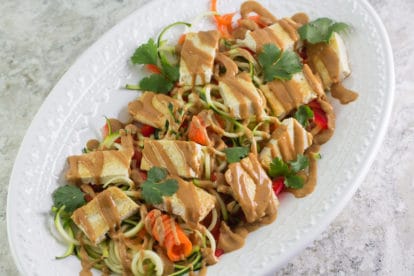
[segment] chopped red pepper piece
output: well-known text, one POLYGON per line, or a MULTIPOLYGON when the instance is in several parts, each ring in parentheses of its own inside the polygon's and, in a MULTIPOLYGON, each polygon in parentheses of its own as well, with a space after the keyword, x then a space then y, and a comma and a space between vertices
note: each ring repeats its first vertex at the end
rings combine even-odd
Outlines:
POLYGON ((143 136, 148 137, 155 133, 155 128, 149 125, 143 125, 141 129, 141 132, 143 136))
POLYGON ((321 108, 320 104, 317 100, 311 101, 313 102, 308 103, 308 105, 312 110, 314 114, 314 122, 321 130, 329 128, 328 127, 328 120, 325 111, 321 108))
POLYGON ((219 248, 218 247, 215 251, 215 256, 218 257, 219 257, 224 254, 224 250, 219 248))
POLYGON ((272 188, 275 194, 278 195, 282 192, 285 186, 284 183, 285 178, 283 176, 281 177, 276 177, 272 182, 272 188))

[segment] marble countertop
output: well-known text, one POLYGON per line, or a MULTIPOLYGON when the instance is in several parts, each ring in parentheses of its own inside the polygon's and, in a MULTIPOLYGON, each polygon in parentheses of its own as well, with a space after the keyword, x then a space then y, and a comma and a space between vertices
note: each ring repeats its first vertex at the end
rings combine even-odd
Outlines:
MULTIPOLYGON (((414 0, 369 0, 381 17, 389 34, 394 53, 396 76, 396 94, 392 118, 388 132, 378 155, 366 178, 354 196, 341 213, 318 238, 277 273, 281 275, 317 274, 354 275, 412 275, 414 271, 414 188, 414 76, 414 32, 409 21, 414 13, 414 0)), ((15 157, 26 130, 41 104, 58 80, 81 53, 113 25, 148 1, 142 0, 110 0, 74 1, 58 0, 54 1, 32 0, 28 5, 26 1, 2 0, 0 4, 0 123, 0 215, 0 275, 18 275, 9 250, 6 229, 6 203, 8 183, 15 157)))

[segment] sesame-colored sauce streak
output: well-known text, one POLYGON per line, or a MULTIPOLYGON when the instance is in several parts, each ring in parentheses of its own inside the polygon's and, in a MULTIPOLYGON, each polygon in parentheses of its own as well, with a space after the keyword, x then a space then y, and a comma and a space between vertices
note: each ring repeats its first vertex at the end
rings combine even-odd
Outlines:
POLYGON ((265 8, 258 2, 254 1, 245 1, 241 6, 240 10, 240 14, 242 18, 246 18, 248 17, 250 13, 255 13, 261 17, 265 20, 270 21, 268 22, 273 23, 277 21, 277 18, 270 12, 265 8))
POLYGON ((178 177, 174 177, 178 182, 179 187, 176 193, 177 198, 182 202, 185 209, 185 221, 194 227, 200 220, 200 212, 201 204, 196 190, 196 186, 190 182, 185 181, 178 177))

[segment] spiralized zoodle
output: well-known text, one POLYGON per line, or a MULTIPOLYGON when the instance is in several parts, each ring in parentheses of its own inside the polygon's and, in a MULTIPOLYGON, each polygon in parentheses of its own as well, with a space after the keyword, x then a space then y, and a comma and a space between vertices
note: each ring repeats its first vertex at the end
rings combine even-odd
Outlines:
POLYGON ((310 22, 306 14, 298 13, 289 18, 278 19, 256 1, 247 1, 240 6, 240 14, 233 13, 220 15, 213 0, 210 11, 204 14, 216 23, 217 30, 193 32, 191 23, 177 22, 166 27, 155 40, 151 39, 138 47, 131 59, 132 64, 143 64, 151 74, 135 85, 126 85, 127 89, 144 91, 136 100, 127 104, 131 119, 126 124, 114 118, 106 119, 101 142, 95 139, 88 141, 82 155, 68 157, 67 186, 59 187, 53 194, 54 223, 61 239, 69 247, 59 259, 75 254, 80 260, 82 268, 80 275, 91 275, 92 267, 101 270, 103 274, 142 275, 180 275, 194 271, 206 272, 206 267, 217 263, 221 254, 241 248, 248 233, 275 220, 277 215, 278 195, 283 192, 290 192, 299 198, 313 192, 316 182, 319 146, 328 141, 334 132, 335 116, 327 92, 345 104, 357 99, 357 94, 343 87, 342 82, 350 73, 345 46, 339 33, 349 27, 343 23, 336 23, 325 17, 310 22), (162 37, 172 27, 186 26, 186 32, 179 37, 177 45, 172 45, 162 37))

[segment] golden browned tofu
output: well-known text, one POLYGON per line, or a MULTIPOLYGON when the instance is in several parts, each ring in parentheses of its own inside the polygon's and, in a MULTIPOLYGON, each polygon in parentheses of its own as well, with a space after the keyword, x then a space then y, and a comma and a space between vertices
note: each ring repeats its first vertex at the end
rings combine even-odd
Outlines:
POLYGON ((260 86, 260 88, 267 100, 268 105, 276 117, 282 118, 301 105, 308 103, 324 93, 321 82, 313 74, 309 67, 305 64, 303 67, 303 71, 298 73, 294 74, 290 80, 284 81, 277 79, 260 86))
POLYGON ((306 131, 300 123, 296 119, 292 118, 289 118, 282 121, 282 125, 277 128, 272 134, 271 138, 264 148, 262 150, 259 157, 262 164, 267 169, 273 158, 278 157, 285 161, 290 161, 295 160, 298 154, 303 154, 306 149, 312 144, 312 134, 306 131))
POLYGON ((250 76, 246 73, 242 73, 237 76, 224 78, 219 81, 220 94, 222 97, 225 105, 229 107, 231 114, 237 119, 247 119, 251 116, 256 116, 257 120, 261 121, 265 114, 264 107, 266 105, 266 101, 264 97, 259 93, 254 85, 251 80, 250 76))
POLYGON ((214 30, 212 31, 202 31, 195 33, 187 33, 181 50, 180 67, 180 76, 179 81, 180 85, 202 85, 210 82, 212 76, 214 60, 220 36, 218 32, 214 30))
POLYGON ((272 221, 276 218, 274 212, 278 205, 278 201, 273 192, 272 187, 272 182, 265 171, 262 167, 254 154, 248 154, 250 155, 239 162, 230 164, 225 174, 226 181, 230 186, 233 192, 233 196, 239 204, 245 215, 247 222, 251 223, 259 221, 266 216, 272 214, 272 221))
POLYGON ((175 112, 180 106, 179 101, 168 96, 163 94, 158 94, 151 92, 144 92, 141 97, 134 101, 133 101, 128 104, 128 111, 132 118, 137 121, 157 128, 162 128, 165 126, 165 122, 172 116, 170 112, 175 112), (168 107, 171 103, 174 110, 170 111, 168 107))
POLYGON ((144 147, 142 153, 143 155, 141 163, 141 169, 146 171, 155 166, 158 167, 163 167, 167 169, 170 174, 180 176, 186 178, 197 178, 202 176, 203 168, 203 161, 206 153, 204 151, 205 147, 191 141, 163 140, 152 140, 148 139, 144 141, 144 147))
POLYGON ((182 217, 184 221, 196 224, 205 218, 212 209, 215 207, 216 198, 202 189, 196 186, 192 183, 184 180, 179 177, 171 177, 178 181, 178 189, 176 193, 169 197, 163 197, 164 202, 160 205, 156 206, 160 209, 181 217, 182 217))
POLYGON ((299 24, 295 22, 289 18, 284 18, 269 26, 262 29, 258 29, 253 31, 247 31, 243 40, 238 40, 238 43, 245 47, 246 47, 255 52, 260 52, 262 48, 265 44, 275 44, 279 48, 283 50, 292 49, 295 43, 299 38, 297 31, 299 24))
POLYGON ((97 151, 75 156, 69 156, 68 159, 69 168, 66 174, 66 178, 69 182, 76 183, 83 183, 102 184, 113 178, 121 177, 119 178, 129 177, 129 171, 131 159, 134 152, 132 142, 132 137, 128 135, 123 135, 121 138, 121 144, 122 148, 119 150, 113 150, 97 151))
POLYGON ((71 217, 74 222, 94 244, 97 244, 105 238, 105 234, 111 229, 112 229, 124 219, 127 218, 139 210, 139 206, 124 193, 123 191, 116 187, 110 187, 97 195, 95 198, 85 205, 75 210, 71 217))

